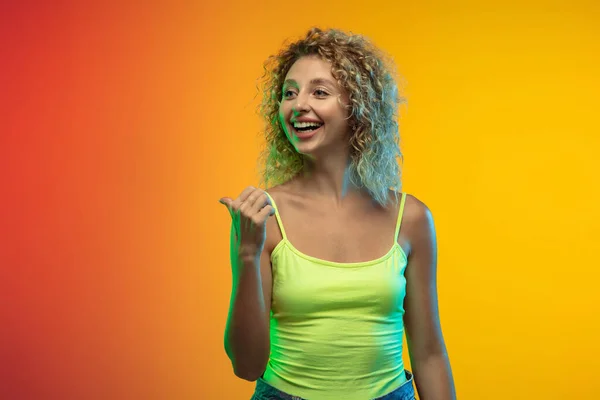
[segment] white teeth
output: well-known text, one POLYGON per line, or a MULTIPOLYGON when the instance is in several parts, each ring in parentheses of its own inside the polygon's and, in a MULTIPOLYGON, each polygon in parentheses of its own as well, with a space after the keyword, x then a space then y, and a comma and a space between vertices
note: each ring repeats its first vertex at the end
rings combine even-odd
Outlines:
POLYGON ((296 122, 294 123, 293 124, 294 128, 306 128, 313 127, 317 128, 321 126, 323 124, 316 122, 296 122))

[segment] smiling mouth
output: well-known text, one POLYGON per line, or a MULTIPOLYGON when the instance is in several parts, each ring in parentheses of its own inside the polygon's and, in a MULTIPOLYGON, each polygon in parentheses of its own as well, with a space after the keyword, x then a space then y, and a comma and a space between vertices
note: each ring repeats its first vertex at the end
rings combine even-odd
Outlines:
POLYGON ((296 122, 291 124, 293 129, 297 135, 302 136, 310 135, 313 132, 321 128, 324 124, 319 122, 296 122))
POLYGON ((312 129, 298 130, 295 128, 293 128, 294 133, 296 138, 300 140, 307 140, 311 138, 317 134, 323 126, 323 125, 320 126, 312 129))

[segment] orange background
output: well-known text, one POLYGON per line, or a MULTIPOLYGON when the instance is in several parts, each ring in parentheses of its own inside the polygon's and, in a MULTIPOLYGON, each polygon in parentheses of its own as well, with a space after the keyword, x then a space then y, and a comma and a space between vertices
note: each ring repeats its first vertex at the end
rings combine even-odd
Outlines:
POLYGON ((245 186, 258 183, 255 165, 261 140, 255 84, 267 56, 277 51, 286 37, 298 38, 311 26, 336 27, 366 35, 393 56, 405 81, 408 105, 401 110, 401 135, 404 155, 404 190, 424 201, 433 212, 438 232, 440 313, 460 400, 600 398, 598 257, 600 220, 598 179, 600 63, 600 8, 596 1, 506 1, 494 6, 477 1, 443 2, 372 1, 316 2, 141 2, 4 2, 0 7, 0 184, 0 399, 248 399, 254 384, 235 378, 223 348, 223 334, 230 295, 229 214, 217 200, 223 196, 236 197, 245 186))

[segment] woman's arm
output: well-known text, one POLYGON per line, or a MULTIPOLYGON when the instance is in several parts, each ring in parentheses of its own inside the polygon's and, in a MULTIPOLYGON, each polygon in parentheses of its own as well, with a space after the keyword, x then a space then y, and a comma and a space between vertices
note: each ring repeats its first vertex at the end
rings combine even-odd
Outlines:
POLYGON ((224 343, 226 353, 231 361, 234 372, 237 377, 250 381, 256 381, 263 373, 266 367, 270 352, 270 340, 269 336, 272 275, 271 270, 270 254, 272 249, 270 242, 270 233, 276 223, 273 219, 268 219, 266 225, 266 242, 260 254, 256 255, 254 251, 246 252, 239 248, 233 220, 231 229, 230 246, 230 255, 232 271, 232 287, 229 310, 225 328, 224 343))
POLYGON ((405 315, 404 319, 410 358, 418 393, 421 400, 452 400, 456 399, 454 384, 450 364, 441 329, 438 309, 436 275, 437 263, 437 247, 435 229, 431 212, 426 205, 413 197, 407 220, 409 230, 410 250, 406 272, 407 286, 407 292, 405 302, 405 315))
POLYGON ((269 326, 269 319, 271 296, 271 267, 268 253, 264 250, 259 259, 255 257, 240 257, 233 262, 233 280, 229 311, 225 331, 224 343, 226 353, 230 359, 235 375, 248 381, 256 381, 262 374, 266 367, 270 351, 269 326))

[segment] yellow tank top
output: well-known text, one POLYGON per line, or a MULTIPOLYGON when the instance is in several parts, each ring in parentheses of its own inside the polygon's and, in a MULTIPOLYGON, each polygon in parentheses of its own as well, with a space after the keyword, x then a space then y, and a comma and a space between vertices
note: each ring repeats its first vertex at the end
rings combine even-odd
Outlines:
POLYGON ((308 399, 363 400, 382 396, 394 390, 406 381, 402 356, 404 327, 403 322, 406 283, 404 272, 407 265, 407 256, 397 242, 406 196, 404 192, 401 198, 394 239, 390 238, 391 249, 380 258, 365 262, 343 263, 322 260, 302 253, 288 241, 276 204, 269 195, 283 239, 275 247, 271 256, 273 282, 270 321, 270 357, 262 378, 273 387, 292 395, 308 399))

